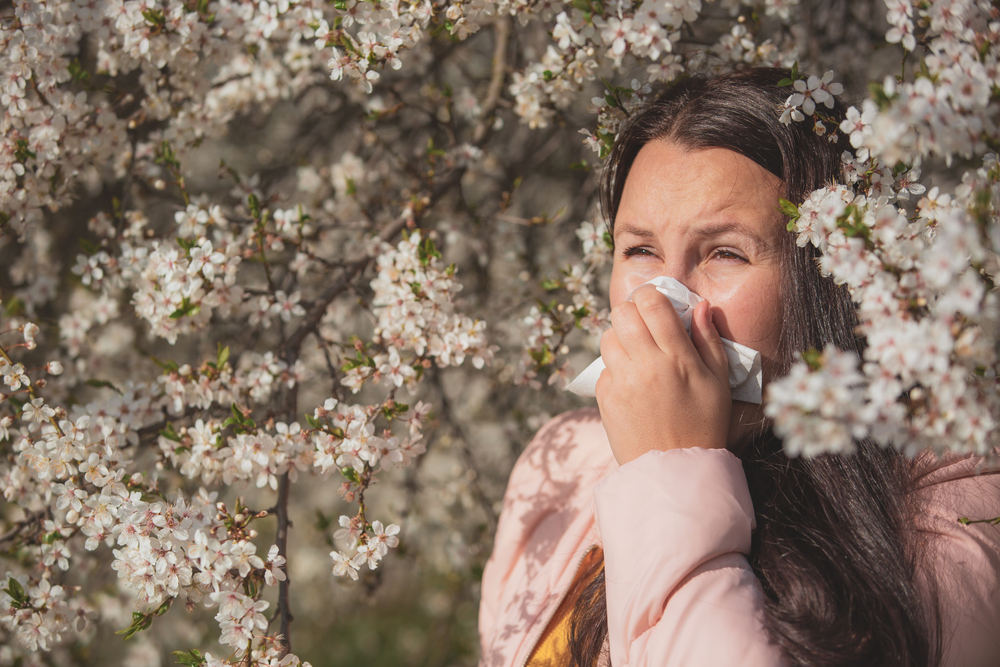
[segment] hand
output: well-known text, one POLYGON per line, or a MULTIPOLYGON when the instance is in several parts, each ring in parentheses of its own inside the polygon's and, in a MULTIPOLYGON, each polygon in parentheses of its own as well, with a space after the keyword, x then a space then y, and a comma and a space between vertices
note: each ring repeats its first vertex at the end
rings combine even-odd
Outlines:
POLYGON ((706 301, 697 304, 692 320, 692 334, 690 338, 669 300, 648 284, 636 290, 631 301, 619 304, 611 313, 612 328, 602 334, 601 353, 606 366, 596 385, 596 395, 604 426, 618 464, 624 464, 653 449, 664 450, 687 447, 726 448, 732 408, 727 359, 719 332, 712 321, 710 304, 706 301))

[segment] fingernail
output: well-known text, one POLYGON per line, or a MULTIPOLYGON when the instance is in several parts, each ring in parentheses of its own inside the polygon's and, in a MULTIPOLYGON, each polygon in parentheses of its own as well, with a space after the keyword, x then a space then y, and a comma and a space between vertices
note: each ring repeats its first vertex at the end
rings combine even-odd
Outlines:
POLYGON ((709 306, 708 309, 708 321, 709 323, 713 323, 713 310, 711 306, 709 306))

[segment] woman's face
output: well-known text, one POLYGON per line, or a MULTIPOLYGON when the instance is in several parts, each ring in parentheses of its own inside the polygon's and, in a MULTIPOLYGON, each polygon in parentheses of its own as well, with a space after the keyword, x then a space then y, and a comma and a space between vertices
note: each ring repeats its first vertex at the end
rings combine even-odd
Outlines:
POLYGON ((638 154, 627 177, 614 226, 614 259, 610 290, 611 307, 623 302, 636 287, 659 275, 671 276, 711 303, 713 320, 723 337, 761 351, 765 383, 774 371, 781 321, 780 294, 780 244, 784 231, 777 205, 782 192, 781 180, 749 159, 730 150, 718 148, 688 150, 668 141, 656 140, 645 145, 638 154))

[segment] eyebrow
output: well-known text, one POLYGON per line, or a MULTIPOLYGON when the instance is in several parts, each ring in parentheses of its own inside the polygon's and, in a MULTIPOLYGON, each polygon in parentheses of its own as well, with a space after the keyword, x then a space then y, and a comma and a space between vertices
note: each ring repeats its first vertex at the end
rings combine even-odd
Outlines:
POLYGON ((617 238, 620 233, 628 234, 642 238, 655 238, 655 233, 651 230, 646 228, 638 227, 625 223, 620 224, 615 224, 613 236, 617 238))
POLYGON ((765 252, 771 249, 769 243, 754 230, 751 228, 738 222, 731 221, 713 224, 694 230, 693 235, 699 238, 710 238, 724 235, 730 233, 735 233, 747 238, 755 247, 758 252, 765 252))

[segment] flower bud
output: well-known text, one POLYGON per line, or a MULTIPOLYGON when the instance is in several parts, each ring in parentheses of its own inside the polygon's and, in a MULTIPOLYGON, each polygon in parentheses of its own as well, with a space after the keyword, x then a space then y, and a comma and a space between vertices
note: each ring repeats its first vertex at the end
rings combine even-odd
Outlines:
POLYGON ((35 337, 39 331, 39 327, 33 323, 28 322, 22 328, 24 338, 27 349, 31 350, 35 349, 36 345, 35 337))
POLYGON ((64 371, 63 367, 61 363, 57 361, 50 361, 45 368, 48 373, 55 376, 59 375, 64 371))

